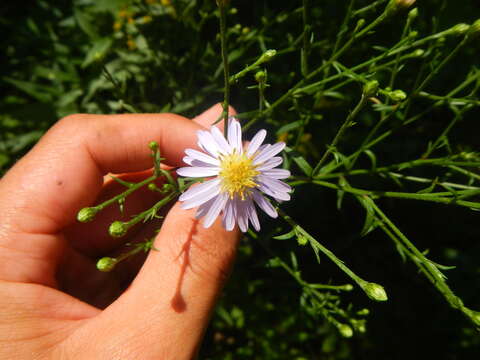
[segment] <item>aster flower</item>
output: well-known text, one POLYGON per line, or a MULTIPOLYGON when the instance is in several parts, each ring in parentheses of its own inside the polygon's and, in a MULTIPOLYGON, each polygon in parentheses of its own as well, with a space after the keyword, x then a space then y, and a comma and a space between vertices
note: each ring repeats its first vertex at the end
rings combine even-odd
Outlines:
POLYGON ((246 232, 250 222, 256 230, 260 231, 260 225, 255 204, 266 213, 274 219, 278 216, 277 212, 270 202, 263 194, 267 195, 278 201, 285 201, 290 200, 291 187, 279 179, 289 178, 290 174, 288 170, 275 168, 282 163, 283 159, 276 155, 282 151, 285 146, 283 142, 262 145, 267 133, 264 129, 260 130, 244 148, 242 141, 242 132, 240 124, 235 118, 230 117, 227 137, 224 136, 218 128, 213 126, 210 130, 198 130, 198 145, 204 152, 186 148, 183 161, 190 166, 180 168, 176 171, 180 176, 191 177, 214 177, 204 182, 191 187, 180 196, 179 200, 183 202, 182 209, 189 209, 197 207, 196 218, 204 218, 203 225, 206 229, 211 226, 217 217, 222 213, 222 222, 226 230, 231 231, 237 223, 242 232, 246 232))

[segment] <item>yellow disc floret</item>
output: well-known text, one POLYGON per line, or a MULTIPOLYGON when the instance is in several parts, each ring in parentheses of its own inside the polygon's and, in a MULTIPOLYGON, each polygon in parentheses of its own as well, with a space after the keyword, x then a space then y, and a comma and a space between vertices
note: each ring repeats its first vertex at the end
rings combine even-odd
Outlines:
POLYGON ((221 188, 223 192, 227 192, 232 200, 237 193, 243 201, 245 198, 245 192, 250 188, 257 186, 253 178, 261 172, 254 169, 256 168, 253 164, 252 159, 243 154, 239 154, 234 152, 231 154, 225 155, 220 158, 220 169, 219 176, 221 179, 221 188))

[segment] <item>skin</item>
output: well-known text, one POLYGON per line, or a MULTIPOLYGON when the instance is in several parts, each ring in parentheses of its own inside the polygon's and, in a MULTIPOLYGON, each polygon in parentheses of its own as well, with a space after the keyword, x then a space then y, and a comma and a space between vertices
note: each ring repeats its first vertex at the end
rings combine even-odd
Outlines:
POLYGON ((159 251, 151 251, 142 259, 127 260, 110 273, 101 273, 95 269, 95 260, 102 256, 121 253, 122 243, 143 240, 153 234, 153 228, 146 226, 133 229, 126 238, 114 239, 106 235, 109 222, 126 218, 154 204, 159 197, 145 188, 128 198, 124 216, 114 204, 99 215, 91 224, 76 224, 76 214, 81 208, 98 203, 122 191, 121 186, 106 179, 106 174, 115 173, 128 180, 138 180, 150 175, 152 162, 147 144, 153 140, 157 141, 167 166, 181 166, 185 148, 197 148, 195 131, 213 123, 221 113, 221 107, 216 105, 191 121, 175 114, 75 115, 64 118, 51 128, 33 149, 14 166, 0 181, 0 359, 190 359, 195 357, 215 302, 228 274, 235 255, 239 234, 237 230, 230 232, 224 231, 219 218, 210 229, 205 229, 194 217, 195 210, 182 210, 176 202, 167 212, 160 231, 156 236, 154 246, 159 251))

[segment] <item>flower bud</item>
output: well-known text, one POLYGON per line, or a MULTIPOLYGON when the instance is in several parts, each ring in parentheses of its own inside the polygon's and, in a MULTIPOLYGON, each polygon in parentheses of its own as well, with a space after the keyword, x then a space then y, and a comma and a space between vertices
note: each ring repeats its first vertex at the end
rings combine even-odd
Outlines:
POLYGON ((411 53, 411 56, 416 57, 420 57, 424 55, 425 51, 426 50, 420 49, 418 49, 411 53))
POLYGON ((116 221, 112 223, 109 228, 109 232, 110 236, 115 237, 121 237, 125 235, 128 229, 124 222, 118 221, 116 221))
POLYGON ((362 288, 368 296, 371 299, 377 301, 386 301, 388 298, 385 290, 381 285, 374 283, 370 282, 363 284, 362 288))
POLYGON ((266 79, 266 73, 263 71, 259 71, 255 73, 255 80, 260 83, 264 82, 266 79))
POLYGON ((104 257, 100 259, 97 262, 96 266, 99 271, 106 272, 113 270, 117 263, 117 259, 109 257, 104 257))
POLYGON ((87 207, 80 210, 77 215, 77 220, 80 222, 84 223, 92 221, 98 212, 100 210, 96 207, 87 207))
POLYGON ((307 244, 308 244, 308 238, 305 236, 301 234, 298 234, 297 237, 297 241, 299 245, 304 246, 307 244))
POLYGON ((480 35, 480 19, 477 19, 471 26, 470 30, 473 35, 480 35))
POLYGON ((162 187, 161 191, 164 193, 166 193, 172 190, 173 189, 173 185, 169 183, 165 183, 167 184, 163 184, 162 187))
POLYGON ((408 9, 409 8, 417 1, 415 0, 391 0, 388 4, 385 11, 387 15, 392 15, 399 11, 408 9))
POLYGON ((363 88, 363 92, 364 96, 368 97, 375 96, 378 90, 379 84, 380 83, 376 80, 373 80, 366 83, 363 88))
POLYGON ((454 35, 461 35, 465 34, 469 31, 470 27, 470 25, 464 23, 460 23, 450 28, 450 32, 454 35))
POLYGON ((408 19, 409 17, 410 21, 413 21, 418 15, 418 8, 413 8, 415 9, 410 10, 408 14, 408 19))
POLYGON ((407 9, 411 7, 416 1, 417 0, 394 0, 396 5, 399 9, 407 9))
POLYGON ((353 336, 353 331, 351 327, 349 325, 345 324, 340 324, 337 326, 338 330, 343 337, 349 338, 353 336))
POLYGON ((148 190, 152 191, 156 191, 159 190, 157 186, 156 187, 155 183, 151 183, 149 184, 148 185, 148 190))
POLYGON ((370 312, 369 309, 365 308, 360 310, 357 313, 357 315, 364 316, 369 315, 370 312))
POLYGON ((389 98, 395 102, 400 102, 406 99, 407 97, 406 93, 404 91, 400 90, 395 90, 393 91, 392 91, 387 94, 389 98))
POLYGON ((155 151, 157 150, 159 146, 157 142, 155 141, 151 141, 148 146, 149 146, 150 150, 155 151))
POLYGON ((276 55, 277 51, 274 49, 269 49, 262 54, 261 58, 262 62, 266 62, 269 61, 276 55))

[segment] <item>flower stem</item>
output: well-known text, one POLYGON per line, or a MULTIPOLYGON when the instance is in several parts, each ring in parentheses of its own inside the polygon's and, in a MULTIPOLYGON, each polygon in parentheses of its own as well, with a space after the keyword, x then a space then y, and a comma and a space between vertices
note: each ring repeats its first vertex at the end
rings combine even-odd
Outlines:
POLYGON ((225 1, 219 0, 217 4, 219 8, 220 16, 220 32, 221 48, 221 52, 224 74, 224 94, 223 109, 222 116, 224 120, 224 131, 225 137, 228 133, 228 127, 229 105, 230 90, 229 71, 228 55, 226 41, 226 10, 227 6, 225 1))

